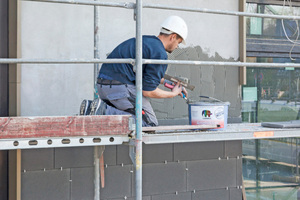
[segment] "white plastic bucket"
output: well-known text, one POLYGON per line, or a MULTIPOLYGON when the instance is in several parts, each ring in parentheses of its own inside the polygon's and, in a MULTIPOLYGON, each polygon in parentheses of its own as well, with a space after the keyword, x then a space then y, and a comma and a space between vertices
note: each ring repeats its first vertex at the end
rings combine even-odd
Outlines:
POLYGON ((210 130, 225 130, 227 127, 228 112, 228 108, 230 104, 229 102, 204 102, 206 101, 202 102, 189 103, 189 121, 190 125, 219 125, 220 127, 210 130))

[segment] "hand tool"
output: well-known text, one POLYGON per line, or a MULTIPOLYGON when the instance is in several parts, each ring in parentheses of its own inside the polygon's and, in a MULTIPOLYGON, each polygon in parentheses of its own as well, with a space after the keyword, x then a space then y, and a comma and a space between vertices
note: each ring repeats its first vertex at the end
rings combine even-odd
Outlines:
MULTIPOLYGON (((184 77, 173 77, 169 75, 165 74, 164 79, 165 79, 164 82, 164 86, 170 89, 173 89, 177 82, 178 82, 183 86, 188 89, 192 90, 196 87, 194 86, 189 84, 189 79, 184 77)), ((188 101, 188 100, 184 93, 182 91, 183 98, 187 101, 188 101)))

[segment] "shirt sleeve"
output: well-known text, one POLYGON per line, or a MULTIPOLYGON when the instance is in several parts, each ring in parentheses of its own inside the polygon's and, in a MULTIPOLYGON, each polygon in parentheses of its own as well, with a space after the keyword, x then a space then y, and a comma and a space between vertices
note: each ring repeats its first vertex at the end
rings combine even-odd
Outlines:
MULTIPOLYGON (((167 65, 165 64, 145 64, 143 67, 143 90, 146 91, 152 91, 156 89, 160 83, 161 79, 163 78, 167 68, 167 65)), ((144 57, 149 57, 149 59, 156 59, 167 60, 167 55, 165 51, 163 48, 164 51, 156 51, 155 53, 154 49, 148 49, 148 52, 145 52, 146 54, 149 53, 149 55, 144 57)))

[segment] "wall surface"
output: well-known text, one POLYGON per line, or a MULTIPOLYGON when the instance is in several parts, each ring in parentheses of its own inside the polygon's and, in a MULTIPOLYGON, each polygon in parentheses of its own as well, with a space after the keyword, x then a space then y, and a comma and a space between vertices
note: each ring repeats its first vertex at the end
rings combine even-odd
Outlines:
MULTIPOLYGON (((22 5, 21 26, 21 50, 23 58, 47 58, 51 59, 60 58, 93 58, 93 39, 94 35, 93 22, 93 7, 89 6, 68 5, 48 3, 30 2, 24 1, 22 5)), ((21 101, 21 115, 72 115, 77 113, 81 101, 85 98, 93 99, 93 65, 22 65, 21 101)), ((169 55, 170 59, 222 61, 238 61, 238 17, 230 16, 144 8, 143 13, 143 34, 158 35, 161 23, 168 15, 177 15, 182 17, 186 22, 189 28, 189 32, 186 46, 182 45, 176 51, 169 55)), ((195 90, 188 95, 195 100, 199 100, 199 95, 206 95, 230 102, 229 114, 230 118, 240 118, 240 90, 238 82, 238 68, 201 66, 176 66, 170 65, 167 73, 176 76, 184 76, 191 79, 191 84, 197 86, 195 90)), ((100 7, 100 58, 105 58, 118 44, 127 39, 135 36, 135 24, 133 10, 120 8, 100 7)), ((156 99, 151 102, 159 120, 178 119, 183 123, 187 122, 188 112, 187 105, 183 99, 178 97, 166 100, 156 99)), ((238 11, 238 2, 234 0, 223 1, 219 0, 206 1, 202 0, 198 1, 164 1, 148 0, 143 2, 183 7, 193 7, 238 11)), ((112 2, 124 2, 118 0, 112 2)))
MULTIPOLYGON (((192 143, 145 145, 143 147, 143 199, 148 200, 198 200, 202 199, 225 200, 242 200, 242 141, 228 141, 226 142, 212 142, 192 143)), ((48 149, 22 150, 22 200, 51 200, 55 199, 66 200, 84 200, 93 199, 94 189, 93 147, 83 147, 79 148, 60 148, 48 149)), ((126 199, 133 200, 135 193, 135 181, 133 165, 129 157, 129 148, 126 144, 116 146, 106 146, 104 154, 105 170, 105 187, 100 190, 101 200, 117 200, 126 199)))
MULTIPOLYGON (((22 58, 41 59, 77 59, 84 58, 89 59, 93 58, 93 44, 94 46, 93 35, 94 26, 93 19, 93 7, 61 4, 22 1, 21 6, 21 15, 19 19, 21 22, 21 54, 22 58)), ((22 65, 21 80, 21 116, 60 115, 71 115, 78 114, 81 101, 85 98, 93 98, 93 77, 94 69, 93 65, 83 64, 70 64, 66 65, 56 64, 49 64, 45 65, 37 64, 28 64, 22 65)))

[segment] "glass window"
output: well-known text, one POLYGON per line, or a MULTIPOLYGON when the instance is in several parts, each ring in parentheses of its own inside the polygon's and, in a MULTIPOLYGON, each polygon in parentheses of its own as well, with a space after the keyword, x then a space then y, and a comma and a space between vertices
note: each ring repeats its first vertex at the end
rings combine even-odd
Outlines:
MULTIPOLYGON (((279 19, 261 18, 250 17, 246 19, 247 29, 247 37, 256 37, 279 38, 286 38, 286 36, 293 40, 297 39, 299 36, 298 25, 298 21, 294 20, 283 20, 279 19)), ((252 13, 260 13, 278 15, 300 15, 300 7, 291 7, 287 4, 283 7, 284 6, 266 5, 262 5, 258 4, 248 3, 246 7, 246 11, 252 13)))
MULTIPOLYGON (((300 185, 299 166, 300 142, 299 138, 276 138, 278 139, 250 140, 243 140, 243 179, 246 192, 247 200, 300 200, 300 190, 298 191, 300 185)), ((300 114, 300 68, 247 68, 247 84, 242 87, 242 118, 243 122, 257 123, 262 122, 269 122, 299 120, 300 114)), ((291 48, 286 45, 288 39, 295 40, 299 40, 299 28, 298 21, 288 20, 281 20, 265 18, 252 18, 246 18, 247 35, 247 39, 254 41, 264 42, 268 40, 278 44, 284 43, 286 48, 279 48, 281 54, 276 54, 278 48, 271 53, 272 48, 268 48, 268 51, 261 49, 263 45, 254 48, 258 53, 252 57, 247 57, 247 62, 272 63, 300 63, 300 58, 292 59, 288 57, 291 48), (283 53, 288 58, 282 58, 283 53)), ((262 5, 251 3, 247 3, 247 12, 283 15, 300 15, 300 7, 290 7, 287 1, 283 1, 287 6, 262 5)), ((272 45, 272 43, 266 43, 266 45, 272 45)), ((253 52, 253 44, 251 47, 253 52)))
POLYGON ((299 139, 293 138, 280 138, 282 139, 264 140, 247 140, 243 141, 243 178, 247 199, 248 200, 256 200, 260 199, 267 200, 300 200, 300 192, 298 192, 299 184, 299 143, 299 139))
MULTIPOLYGON (((300 105, 300 69, 294 68, 247 68, 247 84, 243 86, 242 118, 244 122, 265 122, 286 121, 299 119, 300 115, 299 111, 300 105), (257 96, 253 98, 255 94, 257 96)), ((290 62, 290 59, 286 58, 255 58, 248 58, 247 62, 262 62, 273 63, 271 62, 281 63, 290 62)), ((300 60, 296 60, 293 62, 300 62, 300 60)))

